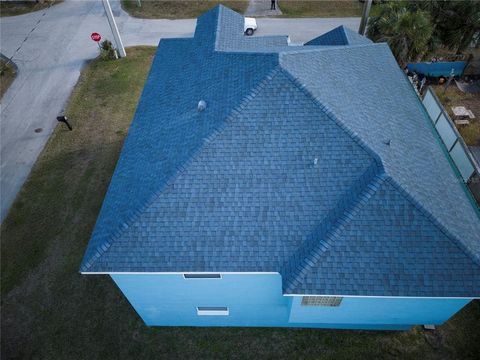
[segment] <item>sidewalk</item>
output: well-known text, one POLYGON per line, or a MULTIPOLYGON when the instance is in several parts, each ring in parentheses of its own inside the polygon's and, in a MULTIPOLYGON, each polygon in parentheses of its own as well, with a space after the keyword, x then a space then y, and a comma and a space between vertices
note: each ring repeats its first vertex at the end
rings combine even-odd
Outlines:
POLYGON ((274 16, 281 15, 282 13, 278 5, 278 2, 276 2, 276 10, 271 10, 271 0, 250 0, 249 5, 245 13, 245 16, 256 17, 261 17, 274 16))

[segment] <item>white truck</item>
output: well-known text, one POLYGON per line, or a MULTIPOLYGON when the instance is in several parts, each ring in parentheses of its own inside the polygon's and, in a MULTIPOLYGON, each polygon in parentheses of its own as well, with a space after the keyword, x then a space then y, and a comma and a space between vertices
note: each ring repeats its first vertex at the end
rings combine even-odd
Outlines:
POLYGON ((249 36, 253 35, 257 28, 256 18, 245 17, 244 26, 244 31, 245 35, 249 36))

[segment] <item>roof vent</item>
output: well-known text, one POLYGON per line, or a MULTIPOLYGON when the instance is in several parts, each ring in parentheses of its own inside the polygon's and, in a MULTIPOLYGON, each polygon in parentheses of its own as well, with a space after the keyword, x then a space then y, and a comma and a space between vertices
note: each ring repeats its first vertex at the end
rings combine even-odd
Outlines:
POLYGON ((318 163, 318 159, 319 158, 315 157, 313 163, 314 167, 316 167, 318 163))
POLYGON ((204 110, 205 110, 205 109, 207 105, 205 101, 204 100, 200 100, 198 103, 197 110, 200 112, 204 110))

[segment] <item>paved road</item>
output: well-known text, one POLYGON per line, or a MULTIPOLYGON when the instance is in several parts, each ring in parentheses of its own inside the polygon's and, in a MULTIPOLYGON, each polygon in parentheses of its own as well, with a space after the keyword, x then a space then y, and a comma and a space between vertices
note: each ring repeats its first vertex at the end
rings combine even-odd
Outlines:
MULTIPOLYGON (((20 189, 53 130, 56 124, 56 116, 62 113, 73 88, 79 77, 81 69, 86 61, 98 56, 98 47, 88 38, 91 32, 96 31, 111 39, 112 35, 108 27, 101 1, 84 1, 68 0, 47 10, 8 18, 2 18, 0 25, 0 52, 9 57, 15 54, 13 60, 18 66, 17 78, 4 96, 1 103, 0 132, 1 169, 0 188, 1 212, 0 221, 4 219, 16 195, 20 189), (41 132, 34 131, 42 128, 41 132)), ((175 20, 149 20, 133 18, 121 10, 118 1, 113 1, 112 6, 125 46, 140 45, 157 45, 160 38, 193 36, 195 19, 175 20)), ((338 25, 343 24, 354 29, 358 28, 359 18, 337 18, 335 19, 258 19, 259 30, 255 36, 278 34, 290 34, 293 43, 302 43, 338 25)))

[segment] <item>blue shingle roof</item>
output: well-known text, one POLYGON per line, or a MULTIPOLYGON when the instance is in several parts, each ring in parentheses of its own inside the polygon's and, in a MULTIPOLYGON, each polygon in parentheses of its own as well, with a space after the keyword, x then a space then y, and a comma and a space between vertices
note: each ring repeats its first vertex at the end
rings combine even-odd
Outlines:
POLYGON ((305 45, 332 46, 360 45, 365 44, 372 44, 371 40, 358 34, 342 25, 316 38, 309 41, 305 45))
POLYGON ((282 274, 285 293, 298 294, 421 296, 473 296, 480 294, 480 222, 477 214, 444 153, 422 106, 385 44, 375 44, 342 27, 315 44, 328 46, 288 47, 286 37, 244 37, 243 17, 220 5, 199 18, 194 38, 161 40, 125 144, 81 266, 82 272, 181 272, 186 271, 245 272, 278 272, 282 274), (206 110, 198 112, 196 106, 199 100, 207 101, 206 110), (346 40, 341 44, 336 40, 341 34, 346 40))

